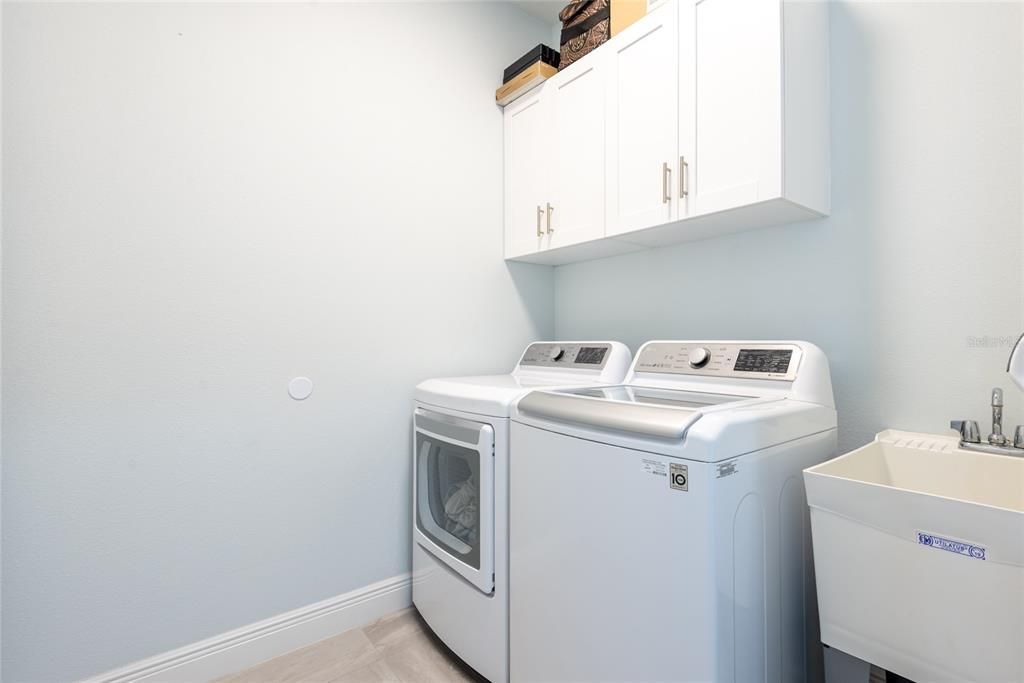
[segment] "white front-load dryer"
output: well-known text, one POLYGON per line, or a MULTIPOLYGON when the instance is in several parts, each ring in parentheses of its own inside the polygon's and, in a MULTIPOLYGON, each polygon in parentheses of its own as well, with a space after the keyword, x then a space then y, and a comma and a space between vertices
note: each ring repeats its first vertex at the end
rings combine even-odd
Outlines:
POLYGON ((836 416, 827 361, 820 349, 806 342, 649 342, 640 349, 624 384, 614 387, 536 390, 518 400, 509 437, 515 456, 510 465, 510 644, 512 681, 667 681, 714 683, 809 683, 820 680, 821 668, 812 573, 809 524, 801 470, 836 455, 836 416))
POLYGON ((539 342, 529 345, 511 373, 503 375, 430 379, 417 386, 415 393, 413 448, 413 603, 435 634, 468 665, 494 683, 507 682, 509 661, 508 636, 508 492, 509 442, 509 419, 514 401, 535 388, 599 386, 621 382, 632 360, 628 348, 618 342, 539 342))

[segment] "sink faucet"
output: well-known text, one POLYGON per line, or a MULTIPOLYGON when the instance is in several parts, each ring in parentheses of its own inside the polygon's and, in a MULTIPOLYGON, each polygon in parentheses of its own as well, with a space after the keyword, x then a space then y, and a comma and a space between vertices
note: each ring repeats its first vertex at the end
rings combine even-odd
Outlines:
POLYGON ((992 420, 992 432, 988 437, 988 441, 991 445, 998 446, 1005 446, 1007 443, 1007 438, 1002 432, 1003 392, 1001 388, 993 388, 991 396, 992 420))
POLYGON ((993 388, 991 396, 992 422, 992 433, 988 436, 987 443, 983 443, 980 434, 978 423, 973 420, 950 421, 950 427, 958 431, 960 436, 959 448, 990 453, 1024 457, 1024 425, 1018 426, 1015 432, 1012 446, 1002 431, 1003 393, 1002 388, 993 388))
MULTIPOLYGON (((960 436, 959 446, 963 449, 991 453, 1024 457, 1024 425, 1016 426, 1012 444, 1003 433, 1002 423, 1004 402, 1002 389, 997 387, 992 390, 991 398, 992 420, 992 433, 988 436, 987 443, 982 443, 978 423, 972 420, 959 420, 950 422, 950 427, 958 432, 960 436)), ((1011 378, 1020 388, 1024 390, 1024 333, 1015 344, 1007 363, 1007 372, 1011 378)))

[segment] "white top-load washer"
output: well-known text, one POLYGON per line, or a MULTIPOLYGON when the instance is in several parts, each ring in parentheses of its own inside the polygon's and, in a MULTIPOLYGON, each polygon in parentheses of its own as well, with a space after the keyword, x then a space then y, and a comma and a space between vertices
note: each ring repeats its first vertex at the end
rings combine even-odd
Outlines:
POLYGON ((496 683, 508 680, 508 505, 509 419, 514 401, 536 387, 591 386, 622 381, 632 360, 628 348, 618 342, 538 342, 527 347, 511 374, 426 380, 416 387, 414 416, 413 557, 413 602, 430 627, 450 648, 479 673, 496 683))
POLYGON ((510 672, 512 681, 675 681, 731 683, 820 681, 820 659, 803 470, 836 454, 836 419, 828 363, 822 351, 807 342, 653 341, 642 346, 622 386, 532 391, 518 401, 511 428, 510 505, 510 672))

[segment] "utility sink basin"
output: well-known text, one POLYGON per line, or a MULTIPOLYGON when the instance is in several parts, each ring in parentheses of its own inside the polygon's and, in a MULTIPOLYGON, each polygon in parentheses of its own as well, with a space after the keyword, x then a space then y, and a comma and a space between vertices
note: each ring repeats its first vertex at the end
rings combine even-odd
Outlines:
POLYGON ((822 642, 918 682, 975 681, 990 683, 1019 683, 1024 681, 1024 458, 975 452, 959 448, 959 437, 892 431, 880 432, 872 444, 804 471, 811 523, 822 642))

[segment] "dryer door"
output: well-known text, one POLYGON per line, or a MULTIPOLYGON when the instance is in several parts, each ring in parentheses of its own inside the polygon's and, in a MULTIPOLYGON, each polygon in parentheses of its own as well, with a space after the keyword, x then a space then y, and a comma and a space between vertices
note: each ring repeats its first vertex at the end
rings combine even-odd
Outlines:
POLYGON ((483 592, 492 594, 494 585, 493 563, 494 525, 494 431, 490 425, 416 408, 414 415, 414 535, 417 542, 483 592))

